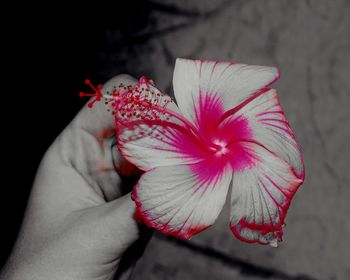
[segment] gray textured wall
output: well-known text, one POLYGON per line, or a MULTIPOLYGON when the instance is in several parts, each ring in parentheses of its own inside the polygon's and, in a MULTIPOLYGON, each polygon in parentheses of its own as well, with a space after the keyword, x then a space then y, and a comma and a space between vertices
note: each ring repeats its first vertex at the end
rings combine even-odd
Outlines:
MULTIPOLYGON (((187 242, 181 241, 156 234, 133 275, 133 279, 302 279, 350 279, 350 223, 348 219, 350 212, 350 174, 349 170, 350 140, 350 0, 217 0, 179 0, 153 1, 149 20, 152 24, 131 37, 132 45, 122 52, 105 54, 104 63, 107 72, 124 59, 135 74, 147 73, 163 91, 172 93, 171 81, 175 58, 180 57, 220 60, 231 60, 249 64, 276 65, 283 75, 274 87, 279 90, 281 102, 304 153, 306 168, 306 181, 297 193, 287 216, 284 241, 278 249, 256 245, 245 244, 235 239, 229 231, 227 206, 214 226, 187 242)), ((108 36, 110 42, 117 41, 119 35, 111 31, 108 36)))

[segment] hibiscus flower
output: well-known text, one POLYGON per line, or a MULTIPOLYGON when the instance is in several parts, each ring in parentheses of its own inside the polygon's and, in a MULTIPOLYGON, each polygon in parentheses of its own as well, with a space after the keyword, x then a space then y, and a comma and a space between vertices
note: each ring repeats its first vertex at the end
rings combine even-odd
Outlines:
POLYGON ((132 193, 137 209, 137 216, 147 225, 163 233, 187 239, 209 227, 214 223, 222 209, 230 189, 230 229, 238 239, 251 243, 269 244, 275 247, 282 238, 285 217, 293 196, 304 180, 304 168, 300 149, 279 102, 276 90, 268 87, 280 77, 277 68, 224 62, 177 59, 173 79, 174 92, 177 105, 167 96, 163 94, 155 87, 153 82, 143 76, 134 87, 117 87, 107 98, 112 99, 116 122, 118 146, 123 156, 129 161, 145 172, 139 180, 132 193))

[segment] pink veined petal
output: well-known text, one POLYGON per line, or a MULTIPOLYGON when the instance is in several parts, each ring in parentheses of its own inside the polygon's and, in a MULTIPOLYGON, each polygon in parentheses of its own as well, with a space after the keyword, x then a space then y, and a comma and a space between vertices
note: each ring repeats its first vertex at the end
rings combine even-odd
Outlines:
POLYGON ((253 243, 256 242, 273 246, 277 246, 277 241, 281 241, 283 233, 282 228, 286 214, 292 198, 298 188, 302 184, 302 179, 298 178, 289 164, 264 148, 257 144, 248 142, 243 142, 246 151, 251 155, 254 165, 241 171, 234 172, 232 183, 230 228, 236 237, 240 240, 253 243))
POLYGON ((247 119, 249 124, 249 128, 251 132, 249 139, 257 142, 290 164, 300 179, 304 179, 304 165, 300 148, 286 118, 279 102, 276 90, 271 89, 264 92, 248 103, 235 113, 232 118, 243 117, 247 119))
POLYGON ((278 79, 279 73, 275 67, 269 67, 241 64, 230 62, 205 61, 182 59, 177 58, 173 78, 173 83, 175 96, 179 107, 184 116, 193 122, 196 122, 196 117, 195 108, 199 103, 200 96, 212 95, 213 94, 218 96, 224 111, 232 108, 238 105, 253 94, 260 89, 269 85, 278 79))
MULTIPOLYGON (((130 108, 124 118, 119 110, 116 115, 116 120, 118 147, 123 156, 140 169, 146 171, 159 166, 163 166, 194 163, 203 159, 208 149, 207 145, 199 140, 180 119, 168 114, 174 113, 179 116, 179 108, 172 102, 168 103, 164 106, 145 108, 141 111, 141 106, 135 106, 134 110, 132 101, 123 103, 124 108, 130 108), (136 116, 144 114, 142 119, 136 116), (157 113, 157 117, 151 117, 157 113)), ((156 105, 156 99, 160 100, 165 97, 160 91, 147 81, 143 83, 146 78, 142 78, 138 84, 139 88, 150 90, 148 91, 143 90, 142 94, 151 100, 156 105), (148 97, 151 89, 154 95, 148 97)))
POLYGON ((118 147, 122 155, 129 161, 142 170, 147 171, 156 167, 195 163, 200 161, 206 156, 208 148, 189 132, 189 130, 173 122, 155 121, 150 121, 145 120, 141 121, 128 122, 127 126, 120 126, 117 133, 118 143, 118 147))
POLYGON ((148 226, 154 228, 163 233, 179 237, 184 239, 188 239, 195 235, 214 223, 218 216, 225 202, 229 185, 232 178, 232 172, 228 172, 224 169, 213 176, 209 176, 201 173, 201 167, 194 167, 194 165, 177 165, 173 166, 159 167, 147 172, 143 175, 134 189, 133 194, 137 207, 138 215, 148 226))

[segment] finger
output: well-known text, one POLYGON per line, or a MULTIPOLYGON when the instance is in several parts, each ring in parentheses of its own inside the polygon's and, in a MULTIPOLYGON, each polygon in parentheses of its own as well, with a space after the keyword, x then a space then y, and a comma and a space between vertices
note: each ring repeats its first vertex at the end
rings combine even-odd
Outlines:
POLYGON ((103 232, 103 247, 105 247, 106 253, 113 254, 117 257, 122 255, 126 250, 130 246, 140 237, 140 227, 134 219, 134 214, 136 209, 135 204, 132 200, 130 194, 128 194, 115 200, 99 206, 94 209, 99 212, 97 215, 100 220, 100 227, 103 232))
MULTIPOLYGON (((111 112, 108 112, 109 107, 102 101, 95 103, 91 109, 86 104, 62 133, 56 143, 59 147, 58 151, 62 155, 64 160, 72 166, 96 192, 106 201, 110 201, 120 196, 123 192, 121 188, 121 180, 115 169, 115 161, 112 151, 117 149, 114 145, 115 139, 115 125, 114 118, 111 112)), ((126 86, 135 84, 136 80, 130 76, 126 75, 119 75, 108 81, 102 88, 102 93, 110 92, 121 84, 126 86)))

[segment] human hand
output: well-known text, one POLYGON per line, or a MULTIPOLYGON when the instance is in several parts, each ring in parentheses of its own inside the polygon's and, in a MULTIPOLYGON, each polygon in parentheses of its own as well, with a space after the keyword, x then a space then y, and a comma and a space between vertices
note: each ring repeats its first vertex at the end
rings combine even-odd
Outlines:
MULTIPOLYGON (((40 165, 34 183, 22 227, 14 249, 1 275, 0 279, 12 280, 17 279, 85 279, 112 279, 116 276, 124 277, 130 269, 125 270, 123 263, 126 251, 133 247, 139 251, 137 257, 143 250, 150 236, 149 232, 141 234, 141 229, 133 218, 135 207, 130 195, 123 195, 127 190, 122 176, 116 172, 125 162, 119 154, 115 144, 114 118, 102 102, 97 102, 91 111, 86 105, 57 138, 46 153, 40 165)), ((131 85, 138 81, 126 75, 121 75, 114 78, 105 84, 103 91, 110 90, 121 83, 131 85)), ((131 254, 127 254, 131 258, 134 263, 136 258, 131 254)))

